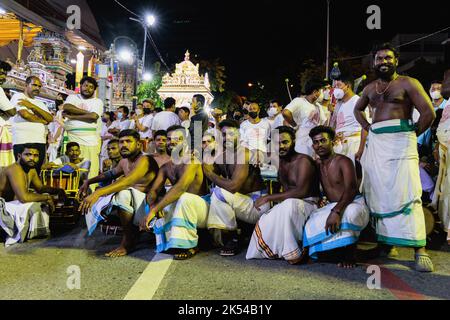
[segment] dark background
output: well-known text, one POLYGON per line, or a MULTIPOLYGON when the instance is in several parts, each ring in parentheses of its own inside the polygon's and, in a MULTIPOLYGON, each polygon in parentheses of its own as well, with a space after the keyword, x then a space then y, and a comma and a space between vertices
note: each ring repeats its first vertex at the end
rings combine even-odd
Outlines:
MULTIPOLYGON (((186 49, 190 50, 191 56, 203 59, 220 58, 221 63, 226 67, 226 88, 245 95, 248 82, 260 82, 281 91, 285 85, 284 78, 298 79, 299 68, 305 59, 312 58, 319 63, 323 63, 325 59, 326 43, 326 0, 308 1, 262 0, 258 1, 242 0, 238 1, 166 0, 138 1, 118 0, 135 13, 143 15, 147 12, 152 12, 157 18, 157 23, 150 31, 165 60, 169 66, 182 60, 186 49)), ((376 42, 391 40, 398 33, 431 33, 450 26, 450 18, 447 1, 442 0, 425 2, 405 1, 355 1, 331 0, 330 37, 330 46, 340 48, 354 55, 367 54, 376 42), (366 21, 369 16, 366 12, 368 5, 377 4, 381 7, 381 30, 369 30, 366 26, 366 21)), ((132 37, 142 49, 143 29, 138 23, 128 20, 132 15, 113 1, 87 0, 96 17, 103 38, 107 47, 115 36, 124 35, 132 37)), ((153 49, 148 43, 147 52, 147 66, 159 60, 153 49)))

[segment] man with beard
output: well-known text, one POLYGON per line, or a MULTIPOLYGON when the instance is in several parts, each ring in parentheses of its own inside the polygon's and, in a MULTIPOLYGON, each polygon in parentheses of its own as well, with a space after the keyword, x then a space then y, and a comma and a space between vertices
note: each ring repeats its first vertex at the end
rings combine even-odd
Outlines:
MULTIPOLYGON (((262 216, 256 224, 247 253, 246 259, 271 259, 282 258, 291 264, 297 264, 301 258, 301 248, 299 244, 302 240, 304 224, 313 210, 317 209, 317 204, 319 200, 319 186, 318 173, 313 159, 309 156, 295 152, 295 132, 292 128, 285 126, 277 127, 278 133, 279 153, 280 159, 278 175, 283 192, 263 196, 255 201, 255 208, 258 209, 266 203, 275 202, 280 203, 262 216)), ((277 137, 273 140, 276 144, 277 137)))
POLYGON ((312 79, 305 84, 305 88, 304 90, 305 96, 299 97, 292 100, 290 104, 288 104, 282 112, 285 120, 288 124, 296 129, 296 143, 295 152, 302 153, 313 157, 314 153, 311 141, 308 135, 310 130, 319 125, 323 120, 325 123, 325 117, 322 106, 316 104, 317 101, 321 101, 323 98, 322 88, 326 85, 322 80, 312 79))
POLYGON ((119 140, 117 139, 112 139, 108 141, 107 146, 107 150, 108 158, 103 161, 103 166, 102 164, 103 172, 105 172, 110 171, 116 167, 122 159, 120 152, 119 144, 119 140))
POLYGON ((148 195, 147 201, 150 207, 150 214, 142 221, 141 228, 147 231, 151 226, 156 236, 156 252, 162 252, 170 250, 175 251, 174 259, 179 260, 189 259, 198 252, 197 246, 198 242, 197 228, 206 228, 208 205, 203 197, 207 194, 206 183, 200 162, 189 153, 189 147, 185 128, 181 126, 172 126, 167 129, 168 151, 171 156, 171 160, 162 166, 148 195), (159 200, 157 196, 164 186, 167 179, 171 182, 172 186, 166 194, 159 200), (163 217, 152 222, 157 215, 163 217))
POLYGON ((170 156, 167 151, 167 132, 164 130, 159 130, 155 132, 154 137, 155 147, 156 151, 152 155, 155 160, 160 168, 166 163, 170 161, 170 156))
POLYGON ((81 151, 81 156, 85 159, 91 161, 91 166, 89 178, 95 177, 99 173, 100 159, 99 157, 101 145, 101 137, 102 125, 101 118, 103 111, 103 104, 102 100, 94 97, 94 94, 97 88, 97 82, 94 78, 88 77, 84 77, 80 82, 81 85, 80 94, 73 95, 69 95, 64 104, 64 116, 67 120, 64 125, 68 135, 68 141, 76 142, 80 145, 81 151))
POLYGON ((17 113, 15 117, 11 119, 14 154, 17 161, 19 149, 20 151, 23 144, 32 143, 39 147, 39 161, 36 167, 38 174, 45 160, 46 152, 46 126, 53 121, 53 117, 46 105, 42 100, 35 99, 40 93, 42 86, 41 80, 35 76, 30 76, 25 80, 26 86, 24 92, 15 94, 10 102, 16 107, 17 113))
POLYGON ((354 164, 348 157, 335 153, 333 149, 335 134, 334 130, 329 127, 319 126, 309 131, 314 150, 318 157, 317 164, 320 171, 320 182, 327 201, 325 206, 312 212, 304 227, 303 242, 304 251, 301 256, 307 258, 307 253, 314 259, 321 261, 338 262, 340 267, 352 269, 355 265, 355 257, 356 243, 360 233, 367 225, 369 221, 369 212, 362 196, 358 194, 357 178, 354 164))
POLYGON ((237 254, 240 250, 239 240, 237 234, 238 225, 236 220, 238 219, 250 224, 255 224, 263 213, 267 212, 270 208, 270 203, 261 204, 258 210, 253 203, 259 198, 267 194, 266 187, 262 179, 259 167, 250 165, 250 151, 240 144, 239 127, 237 123, 233 120, 224 120, 219 125, 223 138, 224 152, 219 155, 216 159, 214 165, 203 163, 203 169, 204 173, 209 180, 217 186, 212 191, 210 208, 208 219, 208 228, 213 233, 215 244, 223 246, 220 253, 223 256, 232 256, 237 254), (230 240, 224 245, 222 238, 222 231, 230 231, 230 240))
POLYGON ((85 182, 79 191, 81 195, 85 195, 90 185, 122 177, 111 184, 105 187, 97 189, 94 193, 84 199, 80 206, 80 211, 86 214, 86 220, 89 234, 92 234, 98 222, 104 219, 103 215, 108 216, 113 215, 119 217, 123 230, 123 235, 121 245, 116 249, 106 254, 109 257, 120 257, 129 254, 134 248, 136 244, 138 233, 138 227, 141 221, 146 216, 145 209, 146 205, 145 198, 158 172, 158 166, 155 160, 151 157, 142 153, 139 133, 133 130, 124 130, 119 135, 119 140, 120 152, 123 158, 115 168, 85 182))
POLYGON ((0 168, 5 167, 10 165, 14 162, 14 158, 12 142, 12 138, 8 123, 8 119, 16 114, 16 108, 11 104, 9 99, 6 95, 4 90, 2 86, 5 82, 7 73, 12 69, 10 65, 5 62, 0 60, 0 168))
POLYGON ((6 246, 25 241, 25 240, 49 235, 49 218, 48 214, 54 211, 54 203, 51 194, 58 195, 59 201, 65 201, 65 190, 43 186, 35 168, 39 161, 39 147, 34 144, 23 144, 18 151, 18 161, 2 170, 0 174, 0 225, 7 234, 6 246), (48 204, 49 213, 45 212, 42 207, 43 204, 48 204), (32 187, 34 192, 28 191, 32 187))
POLYGON ((419 166, 417 146, 417 137, 430 127, 435 118, 435 112, 430 99, 421 85, 416 79, 398 75, 396 71, 399 56, 397 49, 389 44, 383 44, 374 50, 374 66, 378 79, 366 86, 355 108, 355 117, 364 129, 369 132, 368 139, 361 161, 364 171, 363 191, 372 216, 376 221, 376 229, 378 241, 388 246, 411 247, 415 249, 415 270, 422 272, 433 272, 433 264, 425 249, 426 241, 425 222, 421 199, 422 191, 419 173, 419 166), (364 111, 369 103, 373 109, 373 124, 369 123, 366 119, 364 111), (420 114, 417 124, 413 123, 412 116, 415 107, 420 114))

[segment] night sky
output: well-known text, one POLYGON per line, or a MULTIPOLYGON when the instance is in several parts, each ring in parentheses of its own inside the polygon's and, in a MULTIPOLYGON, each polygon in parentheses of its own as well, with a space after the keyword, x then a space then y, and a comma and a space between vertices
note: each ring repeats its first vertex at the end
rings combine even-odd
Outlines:
MULTIPOLYGON (((255 1, 246 0, 212 1, 159 0, 144 1, 118 0, 137 14, 152 12, 157 18, 157 24, 150 32, 169 66, 182 60, 186 49, 190 50, 192 56, 197 55, 201 58, 208 59, 220 58, 226 68, 227 80, 227 88, 245 95, 247 83, 260 81, 270 87, 282 90, 285 78, 297 79, 301 64, 304 59, 312 58, 319 62, 325 61, 326 35, 326 0, 304 1, 265 0, 255 1)), ((410 1, 355 1, 331 0, 331 15, 330 22, 331 36, 330 43, 356 55, 369 53, 374 42, 389 40, 398 33, 431 33, 450 26, 450 16, 445 1, 414 2, 410 1), (366 10, 371 3, 381 6, 381 30, 368 30, 366 26, 367 15, 366 10)), ((115 36, 124 35, 132 37, 142 49, 143 29, 139 24, 128 19, 131 15, 112 0, 104 1, 87 0, 96 17, 103 38, 107 47, 115 36)), ((152 47, 148 43, 147 52, 147 60, 150 65, 158 59, 152 47)))

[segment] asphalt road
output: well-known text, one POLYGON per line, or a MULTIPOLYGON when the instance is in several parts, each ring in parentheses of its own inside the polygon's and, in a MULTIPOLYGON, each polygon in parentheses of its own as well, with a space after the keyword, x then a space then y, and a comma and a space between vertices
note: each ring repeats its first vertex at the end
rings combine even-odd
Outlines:
POLYGON ((366 284, 370 275, 366 271, 369 264, 361 265, 353 270, 343 270, 332 264, 315 264, 300 266, 290 266, 285 261, 245 260, 245 252, 229 259, 218 255, 216 250, 203 251, 188 261, 173 261, 170 255, 154 253, 154 238, 150 235, 144 235, 141 239, 138 250, 126 257, 112 259, 104 257, 104 253, 116 247, 121 239, 119 235, 104 235, 98 228, 92 237, 87 237, 85 229, 77 228, 66 233, 42 240, 35 240, 8 248, 0 247, 1 270, 0 275, 0 299, 50 299, 117 300, 126 299, 187 300, 192 299, 199 300, 210 299, 214 300, 321 299, 394 300, 401 299, 450 299, 450 248, 446 244, 439 250, 430 251, 437 272, 430 274, 421 274, 413 271, 413 250, 400 249, 400 256, 394 260, 382 259, 372 262, 381 266, 381 289, 369 289, 366 284))

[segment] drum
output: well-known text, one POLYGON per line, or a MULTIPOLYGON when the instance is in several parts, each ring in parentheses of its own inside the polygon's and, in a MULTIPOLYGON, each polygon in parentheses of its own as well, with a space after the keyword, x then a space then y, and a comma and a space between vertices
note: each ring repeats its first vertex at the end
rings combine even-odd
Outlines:
POLYGON ((54 188, 59 188, 65 190, 66 194, 70 195, 71 194, 75 194, 78 192, 80 181, 80 169, 75 170, 73 173, 65 173, 61 171, 56 169, 50 170, 42 170, 41 173, 42 183, 46 186, 54 188))
POLYGON ((427 239, 427 246, 426 244, 427 249, 439 250, 446 240, 445 232, 442 227, 442 224, 439 218, 438 213, 434 209, 427 206, 423 206, 427 239))

